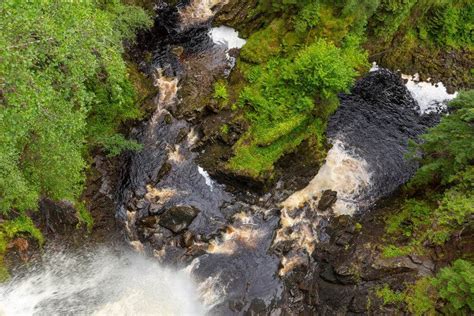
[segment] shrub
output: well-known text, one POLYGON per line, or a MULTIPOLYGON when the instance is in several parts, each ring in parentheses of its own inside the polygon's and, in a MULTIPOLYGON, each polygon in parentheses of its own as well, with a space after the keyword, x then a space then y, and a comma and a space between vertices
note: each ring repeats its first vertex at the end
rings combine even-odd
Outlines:
POLYGON ((432 278, 426 277, 420 279, 414 284, 408 287, 405 293, 405 297, 404 299, 407 305, 408 311, 412 314, 417 316, 426 315, 431 315, 435 314, 435 306, 437 298, 437 294, 436 290, 432 285, 432 278))
POLYGON ((251 124, 250 128, 234 147, 235 156, 230 160, 230 167, 234 169, 256 177, 272 171, 273 163, 285 153, 292 150, 304 140, 312 135, 317 137, 317 142, 322 143, 325 123, 330 114, 336 109, 338 103, 337 93, 348 90, 357 74, 357 69, 364 63, 366 56, 363 52, 349 45, 343 48, 338 48, 334 45, 324 40, 319 40, 300 51, 294 58, 273 58, 267 64, 256 66, 248 74, 247 80, 251 83, 244 88, 239 97, 239 104, 247 110, 246 115, 251 124))
POLYGON ((384 284, 384 286, 375 290, 377 291, 375 292, 376 296, 382 299, 384 305, 393 304, 400 304, 405 301, 404 300, 404 293, 402 292, 396 292, 391 289, 388 284, 384 284))
POLYGON ((455 313, 461 311, 470 312, 474 312, 474 265, 470 262, 460 259, 459 259, 454 262, 452 266, 442 269, 432 283, 438 290, 439 296, 447 302, 446 310, 450 313, 455 313))
POLYGON ((229 95, 227 89, 226 83, 222 81, 217 81, 214 85, 214 92, 213 97, 220 102, 227 102, 229 97, 229 95))

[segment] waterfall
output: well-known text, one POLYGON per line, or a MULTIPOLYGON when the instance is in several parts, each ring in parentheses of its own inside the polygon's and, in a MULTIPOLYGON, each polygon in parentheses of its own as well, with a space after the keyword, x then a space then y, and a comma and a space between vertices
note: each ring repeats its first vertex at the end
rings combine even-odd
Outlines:
POLYGON ((8 316, 81 314, 96 315, 204 315, 213 304, 208 299, 209 307, 200 302, 206 297, 218 297, 207 292, 207 288, 199 288, 187 271, 162 267, 154 261, 134 253, 117 255, 108 250, 101 249, 93 252, 72 254, 64 252, 56 253, 48 252, 44 258, 44 263, 23 276, 15 278, 0 287, 0 315, 8 316))

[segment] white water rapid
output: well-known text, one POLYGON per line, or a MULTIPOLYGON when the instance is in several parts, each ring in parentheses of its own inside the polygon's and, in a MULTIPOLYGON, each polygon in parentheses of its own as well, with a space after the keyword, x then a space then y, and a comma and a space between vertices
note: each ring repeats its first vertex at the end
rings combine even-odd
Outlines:
POLYGON ((226 4, 228 3, 228 0, 191 0, 189 4, 180 10, 179 12, 181 19, 182 27, 189 27, 199 23, 202 23, 207 21, 214 16, 216 12, 226 4))
POLYGON ((429 113, 434 112, 439 112, 445 110, 447 102, 453 99, 457 96, 457 92, 453 94, 449 94, 446 88, 442 82, 436 83, 432 83, 429 81, 424 82, 419 80, 419 74, 412 75, 402 75, 402 79, 407 80, 406 86, 412 96, 417 102, 419 106, 421 114, 429 113))
POLYGON ((245 44, 246 40, 239 37, 239 33, 234 29, 230 27, 226 26, 220 26, 211 29, 210 34, 212 39, 215 44, 221 44, 227 46, 227 49, 232 49, 236 48, 238 49, 242 48, 245 44))
POLYGON ((331 189, 338 192, 338 198, 333 208, 334 214, 339 215, 347 214, 351 215, 358 209, 358 197, 370 187, 370 175, 366 161, 357 157, 348 150, 341 141, 336 140, 328 153, 325 164, 321 167, 318 173, 304 189, 293 194, 281 204, 286 209, 294 209, 303 206, 304 203, 309 202, 316 205, 323 191, 331 189))
POLYGON ((77 254, 57 253, 45 256, 45 266, 29 273, 25 276, 14 279, 0 287, 0 315, 5 316, 52 315, 95 315, 99 316, 142 315, 205 315, 214 302, 209 301, 209 297, 217 297, 206 292, 207 288, 200 288, 192 279, 188 271, 165 268, 153 261, 137 254, 129 254, 118 256, 107 250, 102 250, 84 254, 77 254), (206 300, 209 305, 205 306, 200 300, 206 300))

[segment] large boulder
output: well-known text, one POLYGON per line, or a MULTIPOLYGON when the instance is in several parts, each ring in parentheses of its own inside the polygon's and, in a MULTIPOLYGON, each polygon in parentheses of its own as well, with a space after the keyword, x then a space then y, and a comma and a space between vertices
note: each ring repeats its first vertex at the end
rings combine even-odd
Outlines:
POLYGON ((197 208, 190 206, 174 206, 163 213, 159 218, 159 225, 168 229, 175 233, 179 233, 183 231, 191 224, 194 219, 200 212, 197 208))

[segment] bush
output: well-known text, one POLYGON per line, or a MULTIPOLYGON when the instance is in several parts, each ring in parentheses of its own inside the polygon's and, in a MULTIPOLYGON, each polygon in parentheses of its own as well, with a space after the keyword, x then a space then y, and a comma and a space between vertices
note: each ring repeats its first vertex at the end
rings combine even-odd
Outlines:
POLYGON ((255 177, 271 172, 273 164, 285 153, 292 150, 304 140, 312 135, 317 137, 318 142, 322 143, 325 123, 328 117, 337 108, 337 93, 348 90, 357 74, 356 69, 364 63, 366 55, 359 50, 351 46, 340 48, 324 40, 319 40, 300 51, 294 58, 273 58, 266 64, 254 67, 248 74, 247 78, 250 84, 244 88, 239 97, 239 104, 247 110, 246 115, 251 124, 250 128, 234 147, 235 156, 230 161, 231 168, 255 177))
POLYGON ((442 269, 432 283, 438 289, 439 297, 443 299, 447 302, 446 308, 449 313, 456 313, 463 310, 465 313, 474 312, 474 265, 470 262, 459 259, 454 262, 452 266, 442 269))
MULTIPOLYGON (((414 149, 423 152, 420 160, 421 166, 413 178, 408 184, 406 192, 410 194, 417 194, 417 199, 407 199, 399 213, 389 216, 386 221, 386 231, 390 237, 409 239, 403 243, 407 246, 395 247, 399 249, 411 249, 420 252, 423 244, 427 239, 435 244, 441 245, 448 241, 453 232, 467 226, 474 213, 474 141, 474 130, 472 126, 474 119, 474 90, 460 93, 450 104, 454 112, 442 118, 441 123, 422 136, 423 142, 414 149)), ((386 252, 392 254, 396 252, 387 248, 386 252)))
POLYGON ((388 284, 384 284, 384 286, 375 290, 377 291, 375 292, 376 296, 382 299, 384 305, 393 304, 397 305, 402 303, 403 301, 404 303, 404 293, 402 292, 396 292, 391 289, 390 288, 388 284))
POLYGON ((417 316, 426 315, 431 315, 435 314, 435 307, 437 298, 437 294, 436 289, 433 288, 432 283, 432 278, 427 277, 419 279, 415 284, 408 287, 405 293, 405 297, 404 299, 407 305, 408 311, 412 314, 417 316))

